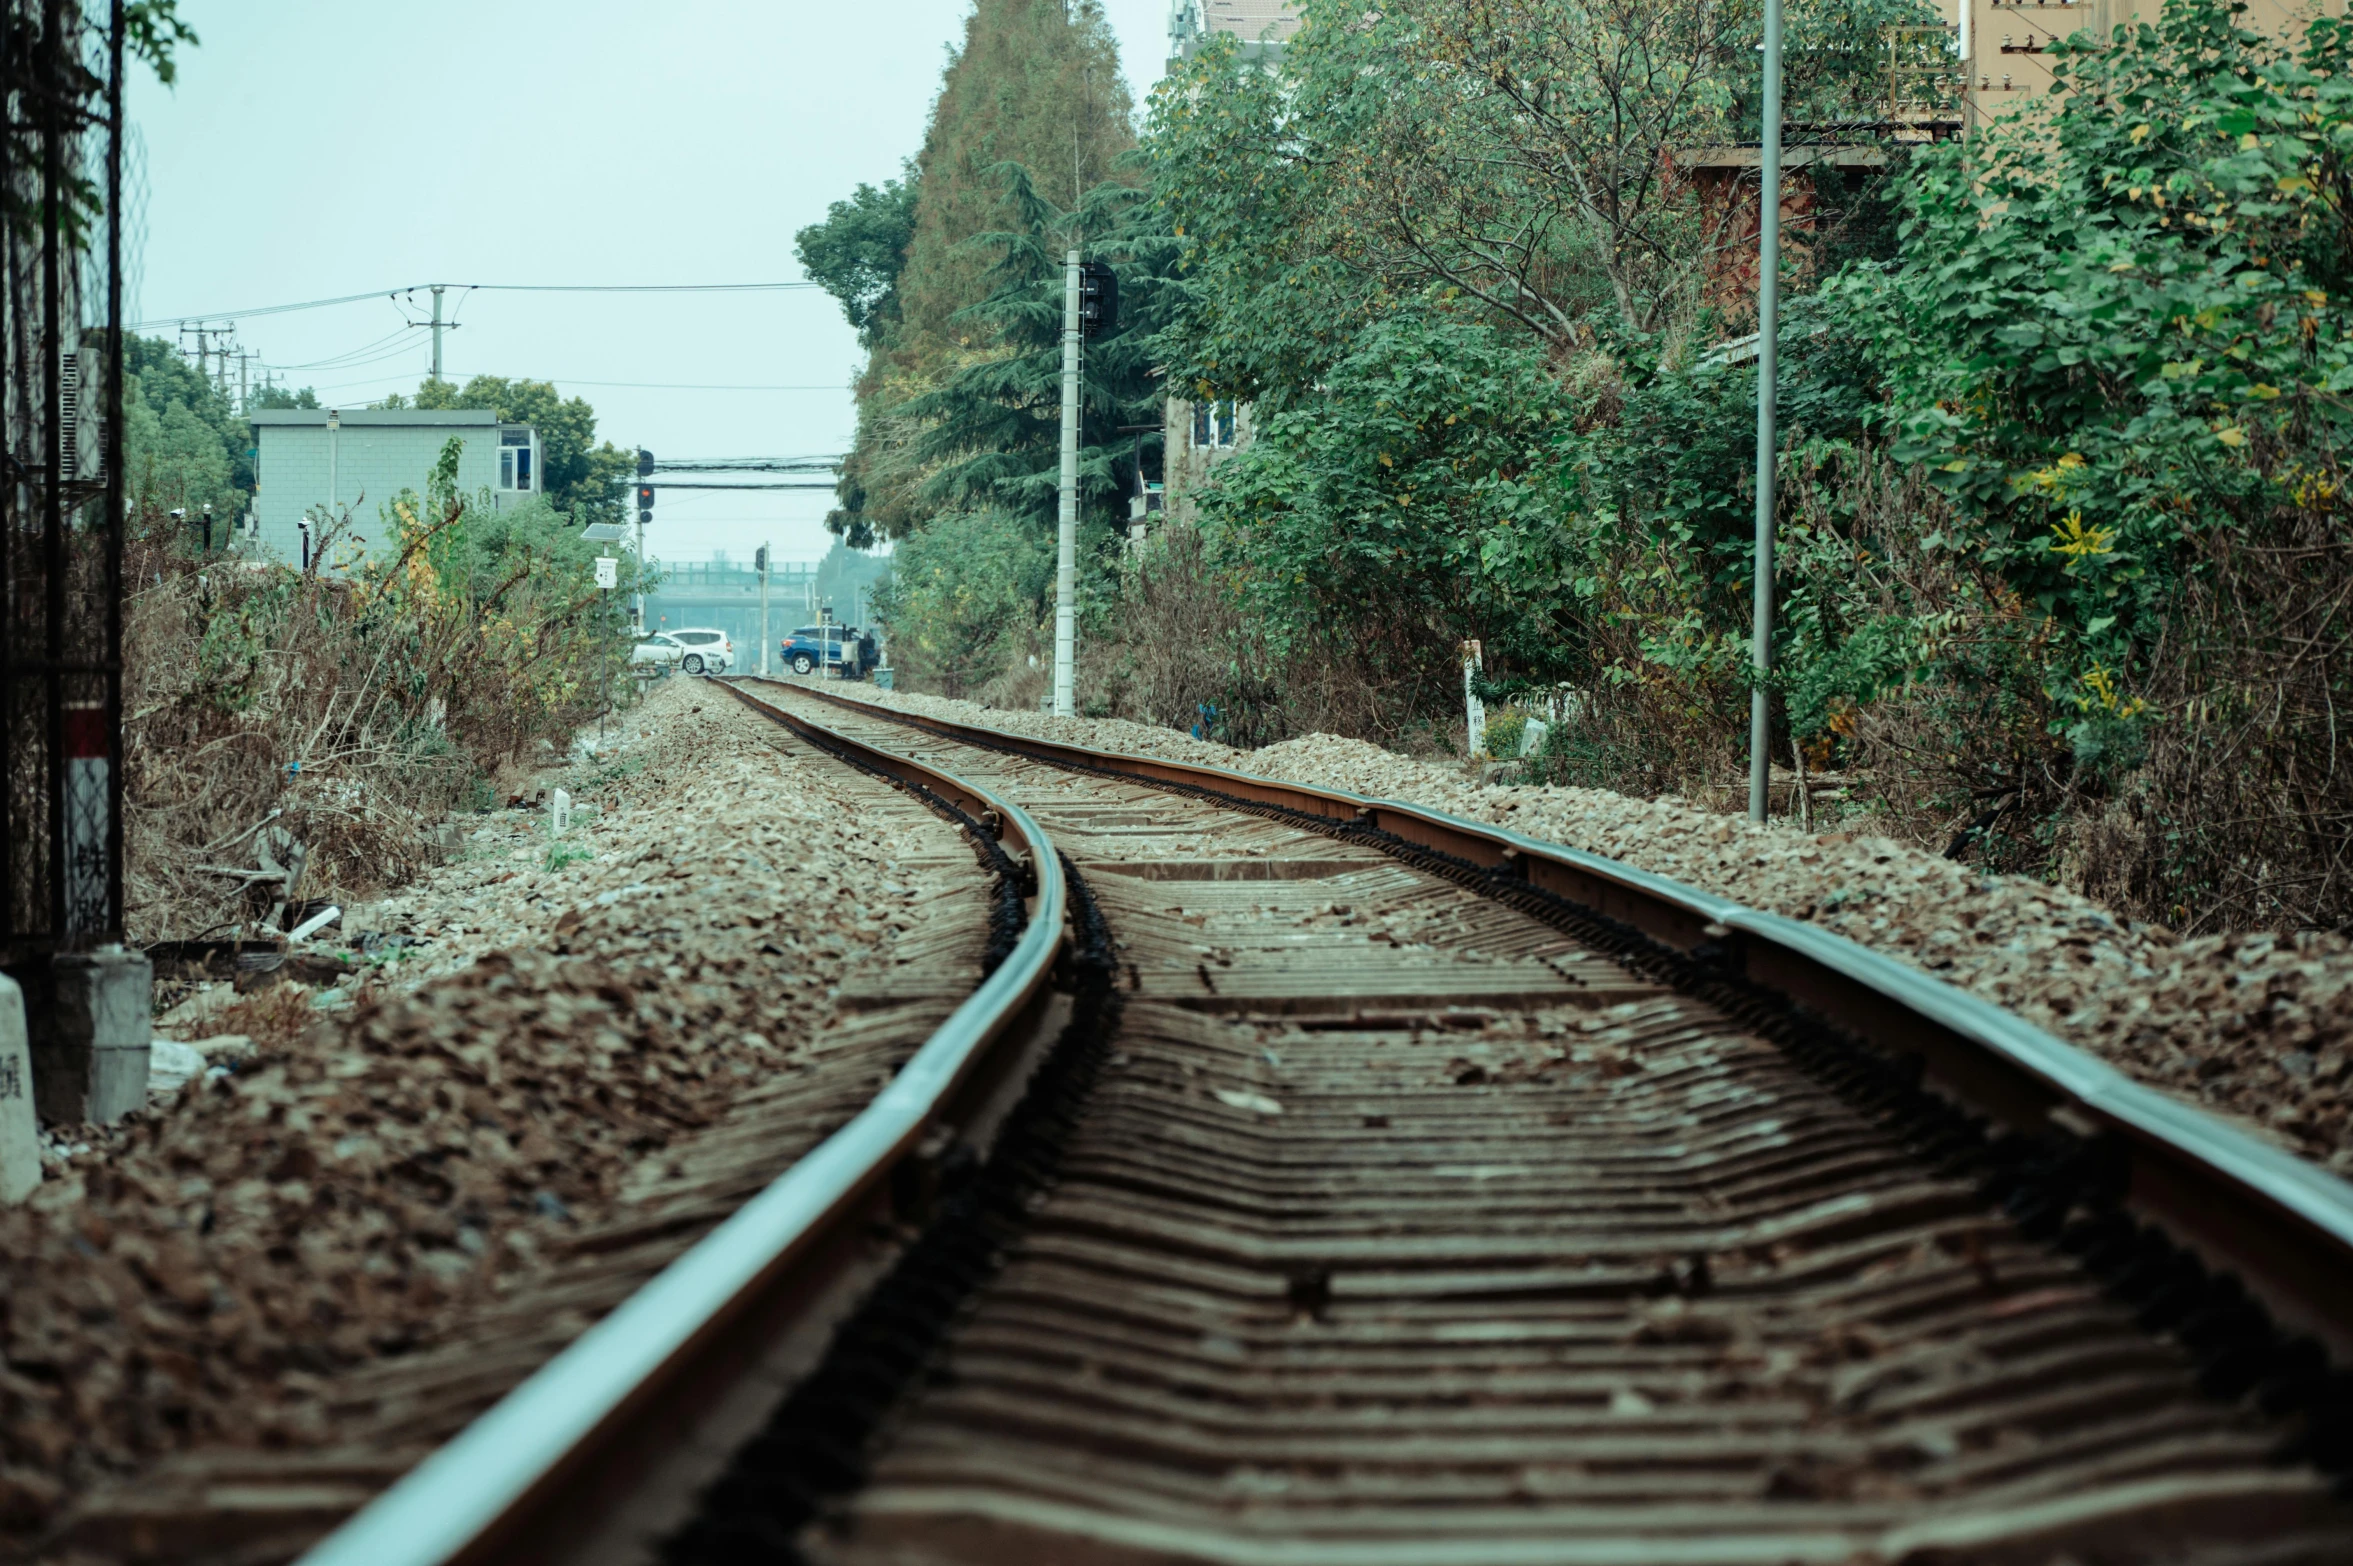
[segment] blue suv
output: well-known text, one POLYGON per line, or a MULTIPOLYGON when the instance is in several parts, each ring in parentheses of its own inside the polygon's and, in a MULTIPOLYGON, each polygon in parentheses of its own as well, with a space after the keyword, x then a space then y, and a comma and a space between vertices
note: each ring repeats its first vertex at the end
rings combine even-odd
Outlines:
POLYGON ((781 645, 783 664, 795 674, 807 675, 815 671, 821 663, 839 670, 844 678, 863 678, 878 662, 878 646, 873 636, 845 626, 836 625, 823 627, 811 626, 793 630, 781 645))

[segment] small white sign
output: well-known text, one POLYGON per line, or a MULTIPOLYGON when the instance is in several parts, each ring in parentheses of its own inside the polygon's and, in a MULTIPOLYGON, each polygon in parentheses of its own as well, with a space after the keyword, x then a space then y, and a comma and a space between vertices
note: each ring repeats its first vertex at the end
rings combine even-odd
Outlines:
POLYGON ((616 557, 604 556, 596 559, 596 585, 601 589, 612 589, 618 586, 618 561, 616 557))

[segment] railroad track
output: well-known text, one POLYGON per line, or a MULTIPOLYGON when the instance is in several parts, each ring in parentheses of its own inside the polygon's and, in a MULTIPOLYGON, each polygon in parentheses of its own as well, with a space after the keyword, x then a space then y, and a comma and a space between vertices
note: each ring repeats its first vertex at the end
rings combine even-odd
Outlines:
POLYGON ((1596 859, 1402 806, 899 716, 806 687, 737 690, 849 763, 886 770, 997 831, 1032 889, 1030 925, 988 982, 1001 992, 991 1038, 976 995, 965 1031, 759 1199, 793 1221, 728 1225, 607 1322, 313 1554, 318 1563, 546 1559, 1156 1562, 2348 1561, 2353 1519, 2339 1499, 2353 1410, 2341 1363, 2353 1325, 2353 1191, 2150 1093, 1995 1011, 1827 936, 1596 859), (736 1372, 801 1345, 750 1441, 681 1441, 736 1372))

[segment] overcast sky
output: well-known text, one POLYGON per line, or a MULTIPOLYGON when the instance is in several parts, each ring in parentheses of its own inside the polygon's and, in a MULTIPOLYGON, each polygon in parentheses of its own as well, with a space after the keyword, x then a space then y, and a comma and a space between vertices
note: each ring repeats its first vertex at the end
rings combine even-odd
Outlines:
MULTIPOLYGON (((970 0, 412 0, 394 6, 302 0, 181 0, 202 44, 183 53, 174 88, 135 75, 129 109, 147 148, 145 238, 127 311, 167 338, 173 319, 425 284, 657 284, 798 281, 791 236, 859 183, 891 178, 915 149, 970 0)), ((856 342, 830 296, 807 290, 735 294, 449 293, 458 329, 444 336, 444 374, 546 378, 595 405, 602 437, 677 458, 840 453, 852 438, 856 342)), ((289 383, 348 407, 414 388, 430 364, 427 293, 412 306, 383 298, 238 320, 236 340, 289 383)), ((750 551, 766 538, 786 560, 823 554, 828 490, 737 495, 673 492, 660 498, 651 549, 673 560, 750 551)), ((1163 65, 1166 0, 1106 0, 1130 84, 1141 100, 1163 65)))

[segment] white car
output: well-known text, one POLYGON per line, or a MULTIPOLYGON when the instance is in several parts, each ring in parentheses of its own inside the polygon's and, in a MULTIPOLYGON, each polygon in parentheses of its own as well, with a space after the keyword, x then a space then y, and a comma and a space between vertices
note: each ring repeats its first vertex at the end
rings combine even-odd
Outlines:
POLYGON ((630 659, 631 665, 655 665, 674 670, 681 665, 687 649, 671 636, 664 634, 652 634, 641 639, 633 648, 630 659))
POLYGON ((734 661, 734 651, 731 638, 724 631, 706 628, 688 628, 665 634, 683 649, 680 667, 687 674, 722 674, 734 661))

